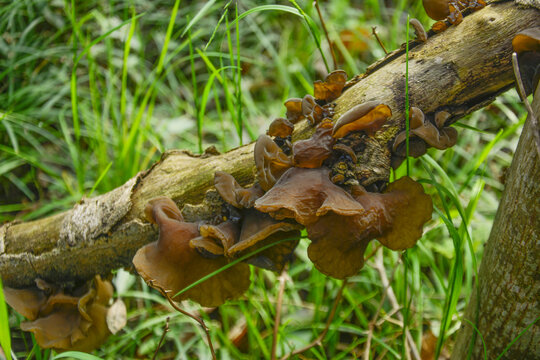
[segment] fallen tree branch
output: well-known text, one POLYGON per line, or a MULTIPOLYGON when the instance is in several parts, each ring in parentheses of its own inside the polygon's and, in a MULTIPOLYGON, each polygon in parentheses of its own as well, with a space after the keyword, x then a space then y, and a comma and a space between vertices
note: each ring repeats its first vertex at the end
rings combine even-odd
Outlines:
MULTIPOLYGON (((207 190, 213 186, 214 172, 218 170, 230 173, 243 185, 253 182, 253 143, 222 154, 210 151, 199 157, 184 151, 168 151, 149 169, 140 173, 121 187, 98 197, 83 200, 68 211, 46 218, 25 223, 8 223, 0 228, 0 273, 6 285, 14 287, 30 286, 37 277, 50 282, 61 282, 87 280, 97 273, 105 274, 116 268, 130 266, 132 258, 137 249, 155 239, 158 230, 144 219, 143 208, 149 200, 158 196, 168 196, 180 204, 196 204, 202 201, 207 190)), ((511 61, 511 39, 518 31, 540 25, 538 10, 519 7, 512 1, 491 4, 484 9, 466 17, 463 23, 440 34, 430 37, 425 44, 411 43, 409 55, 409 84, 411 105, 421 108, 426 114, 445 109, 452 114, 448 124, 490 103, 494 98, 514 85, 511 61)), ((377 136, 368 142, 357 164, 367 184, 387 180, 390 172, 390 146, 397 133, 405 127, 404 113, 405 63, 404 50, 397 50, 370 67, 366 74, 355 77, 343 95, 336 100, 336 118, 357 104, 376 99, 390 106, 394 114, 377 136)), ((187 221, 212 211, 210 204, 184 213, 187 221)), ((305 122, 298 125, 293 140, 309 137, 310 129, 305 122)))

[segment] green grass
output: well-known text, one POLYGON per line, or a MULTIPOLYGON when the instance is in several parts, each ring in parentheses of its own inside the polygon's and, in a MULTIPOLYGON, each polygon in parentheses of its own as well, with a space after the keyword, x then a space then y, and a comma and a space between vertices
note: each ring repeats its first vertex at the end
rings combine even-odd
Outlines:
MULTIPOLYGON (((323 78, 328 68, 329 48, 311 1, 279 3, 209 1, 203 4, 189 1, 120 1, 95 2, 15 1, 0 7, 0 57, 0 215, 1 221, 36 219, 69 208, 83 197, 113 190, 158 159, 162 151, 176 147, 200 153, 211 144, 223 152, 257 138, 275 117, 284 116, 283 100, 312 92, 312 81, 323 78)), ((372 257, 360 273, 349 280, 323 346, 314 346, 304 354, 314 359, 344 359, 362 356, 372 320, 371 358, 403 358, 405 350, 402 324, 410 331, 418 349, 426 329, 438 336, 437 352, 452 346, 465 305, 472 292, 477 269, 503 187, 504 171, 510 164, 525 114, 514 91, 502 95, 493 105, 460 121, 458 145, 444 152, 433 150, 420 159, 410 159, 393 174, 396 179, 408 173, 422 182, 434 201, 435 213, 418 245, 403 254, 381 249, 388 279, 399 303, 397 310, 389 303, 372 257), (403 313, 404 324, 397 322, 396 311, 403 313)), ((163 333, 166 317, 170 317, 168 333, 158 355, 163 358, 209 358, 203 330, 192 320, 172 311, 166 300, 134 276, 119 270, 115 275, 117 293, 128 305, 128 326, 93 354, 102 358, 151 358, 163 333)), ((373 25, 388 50, 396 49, 407 37, 407 15, 430 24, 418 1, 396 0, 391 7, 382 7, 380 1, 366 0, 361 8, 344 0, 321 3, 328 30, 338 52, 339 64, 351 77, 385 54, 370 33, 373 25), (341 37, 349 28, 357 34, 353 42, 341 37)), ((193 303, 182 304, 187 311, 200 312, 209 327, 219 359, 257 359, 270 357, 278 288, 278 274, 256 269, 252 271, 252 286, 245 296, 206 313, 193 303)), ((308 240, 301 241, 285 282, 281 322, 278 331, 277 353, 280 357, 309 343, 321 332, 342 282, 324 276, 314 269, 306 254, 308 240)), ((59 355, 36 346, 32 337, 17 330, 22 317, 9 310, 12 346, 19 358, 49 359, 59 355)), ((0 327, 8 325, 0 309, 0 327)), ((376 249, 373 241, 366 254, 376 249)))

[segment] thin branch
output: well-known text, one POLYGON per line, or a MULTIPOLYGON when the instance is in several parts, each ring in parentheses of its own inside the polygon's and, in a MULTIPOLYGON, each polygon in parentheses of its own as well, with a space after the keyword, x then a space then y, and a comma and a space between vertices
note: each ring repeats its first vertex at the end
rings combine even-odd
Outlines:
POLYGON ((337 70, 338 68, 337 62, 336 58, 332 41, 330 39, 320 8, 318 2, 318 0, 314 0, 314 5, 318 13, 322 26, 324 32, 328 42, 333 61, 334 66, 334 70, 337 70))
POLYGON ((388 52, 384 46, 376 31, 376 27, 372 27, 372 33, 375 37, 377 41, 385 53, 385 55, 388 55, 388 52))
POLYGON ((325 327, 323 330, 315 340, 306 346, 300 349, 294 351, 288 354, 281 358, 281 360, 285 360, 290 358, 292 356, 300 354, 316 346, 321 346, 324 338, 328 332, 331 324, 332 324, 337 308, 341 300, 344 289, 348 283, 348 279, 344 279, 335 299, 331 310, 326 322, 325 327))
POLYGON ((166 323, 164 328, 163 333, 157 346, 153 356, 151 360, 155 360, 157 355, 166 335, 166 334, 169 330, 169 323, 170 317, 167 317, 166 319, 166 323))
POLYGON ((274 360, 276 359, 277 340, 280 322, 283 298, 285 287, 285 283, 287 275, 287 267, 285 267, 279 277, 279 285, 280 283, 278 294, 276 306, 276 312, 273 331, 273 335, 271 353, 271 359, 274 360))
POLYGON ((533 134, 535 141, 537 152, 540 157, 540 130, 537 118, 527 98, 526 94, 522 80, 518 62, 517 55, 514 51, 512 57, 512 61, 513 69, 516 80, 516 85, 517 91, 529 114, 533 125, 533 134))
POLYGON ((149 286, 159 290, 166 298, 172 307, 179 312, 189 317, 198 322, 206 334, 208 345, 210 349, 212 356, 212 360, 217 360, 209 330, 202 318, 196 315, 190 313, 182 309, 170 298, 169 294, 170 290, 166 290, 162 287, 156 284, 151 280, 149 282, 149 286))

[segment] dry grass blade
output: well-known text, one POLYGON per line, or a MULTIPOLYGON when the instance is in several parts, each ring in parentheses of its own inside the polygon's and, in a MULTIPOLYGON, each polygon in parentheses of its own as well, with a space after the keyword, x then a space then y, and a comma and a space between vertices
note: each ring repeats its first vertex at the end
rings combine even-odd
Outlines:
POLYGON ((152 360, 156 359, 156 357, 167 333, 169 330, 169 323, 170 317, 167 317, 165 326, 163 330, 163 333, 159 341, 153 356, 152 359, 152 360))
POLYGON ((286 266, 283 270, 279 277, 279 285, 280 283, 278 294, 276 306, 276 312, 273 331, 273 335, 271 353, 271 359, 274 360, 276 359, 276 355, 277 341, 280 322, 281 317, 281 313, 283 301, 283 297, 285 288, 285 283, 287 276, 288 267, 286 266))
POLYGON ((319 5, 318 0, 314 0, 314 5, 318 13, 318 15, 320 19, 322 27, 328 42, 331 54, 333 60, 334 70, 337 70, 338 68, 337 62, 333 46, 333 44, 330 39, 326 26, 325 22, 322 15, 319 5))
POLYGON ((388 51, 387 51, 379 37, 376 31, 376 27, 372 27, 372 33, 375 37, 377 41, 385 53, 387 55, 388 55, 388 51))
POLYGON ((169 291, 166 290, 152 281, 150 281, 148 285, 160 291, 166 298, 172 307, 179 312, 193 319, 200 324, 200 325, 205 332, 210 350, 212 355, 212 359, 215 360, 217 359, 209 331, 209 330, 205 323, 203 319, 182 309, 173 301, 169 295, 169 291))

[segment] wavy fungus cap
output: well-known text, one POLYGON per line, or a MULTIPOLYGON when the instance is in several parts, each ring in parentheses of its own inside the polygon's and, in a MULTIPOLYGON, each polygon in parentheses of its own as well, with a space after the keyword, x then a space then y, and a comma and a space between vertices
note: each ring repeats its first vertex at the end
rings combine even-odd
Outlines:
POLYGON ((330 119, 325 119, 317 126, 316 130, 309 139, 296 141, 293 146, 293 156, 294 166, 306 168, 317 168, 322 166, 323 161, 327 159, 332 153, 335 140, 332 136, 332 123, 330 119))
POLYGON ((360 185, 353 189, 353 196, 363 208, 351 216, 341 216, 335 213, 329 213, 321 217, 315 222, 306 226, 308 236, 312 241, 308 248, 308 255, 318 269, 325 274, 338 278, 345 278, 356 274, 363 266, 365 249, 370 241, 376 238, 385 246, 393 250, 401 250, 412 247, 421 236, 424 223, 431 219, 432 205, 431 198, 423 192, 422 186, 407 177, 403 177, 390 185, 384 194, 366 192, 360 185))
POLYGON ((292 166, 292 161, 274 141, 267 135, 260 135, 256 142, 254 150, 254 157, 257 170, 257 178, 262 189, 268 191, 285 171, 292 166))
POLYGON ((35 287, 24 289, 5 289, 7 303, 31 321, 21 323, 21 330, 33 332, 36 340, 41 348, 53 348, 59 351, 71 350, 89 352, 102 345, 110 334, 106 321, 109 302, 114 292, 111 283, 103 280, 97 275, 92 281, 68 292, 66 290, 51 286, 42 281, 37 284, 41 285, 46 284, 47 289, 35 287))
POLYGON ((314 222, 321 216, 330 211, 342 215, 353 215, 364 208, 356 201, 348 193, 338 186, 332 183, 329 177, 330 170, 325 167, 312 169, 302 168, 292 168, 286 171, 275 185, 262 197, 255 202, 255 209, 267 213, 279 220, 289 218, 295 219, 299 224, 306 225, 314 222))
POLYGON ((148 220, 159 225, 159 236, 158 240, 145 246, 138 250, 133 260, 136 269, 146 282, 171 292, 171 296, 176 300, 191 299, 205 306, 218 306, 227 300, 240 296, 249 286, 250 271, 248 265, 240 263, 216 275, 178 296, 174 297, 176 293, 205 276, 219 269, 228 263, 225 258, 207 259, 201 256, 196 249, 190 247, 190 240, 199 236, 198 224, 184 222, 180 211, 174 202, 167 198, 157 198, 148 203, 145 213, 152 215, 148 220))
POLYGON ((216 171, 214 175, 214 184, 216 189, 225 202, 237 208, 248 208, 253 207, 255 200, 262 196, 264 192, 260 186, 256 184, 248 188, 243 188, 232 175, 222 171, 216 171))
POLYGON ((334 126, 333 133, 333 138, 341 138, 353 131, 363 131, 370 135, 372 135, 379 130, 382 126, 392 115, 392 111, 388 106, 377 101, 371 101, 354 106, 340 117, 336 122, 334 126))
POLYGON ((326 76, 325 81, 318 80, 314 82, 314 95, 316 99, 325 101, 330 102, 340 96, 343 89, 346 83, 347 79, 347 75, 345 71, 341 70, 335 70, 326 76))

